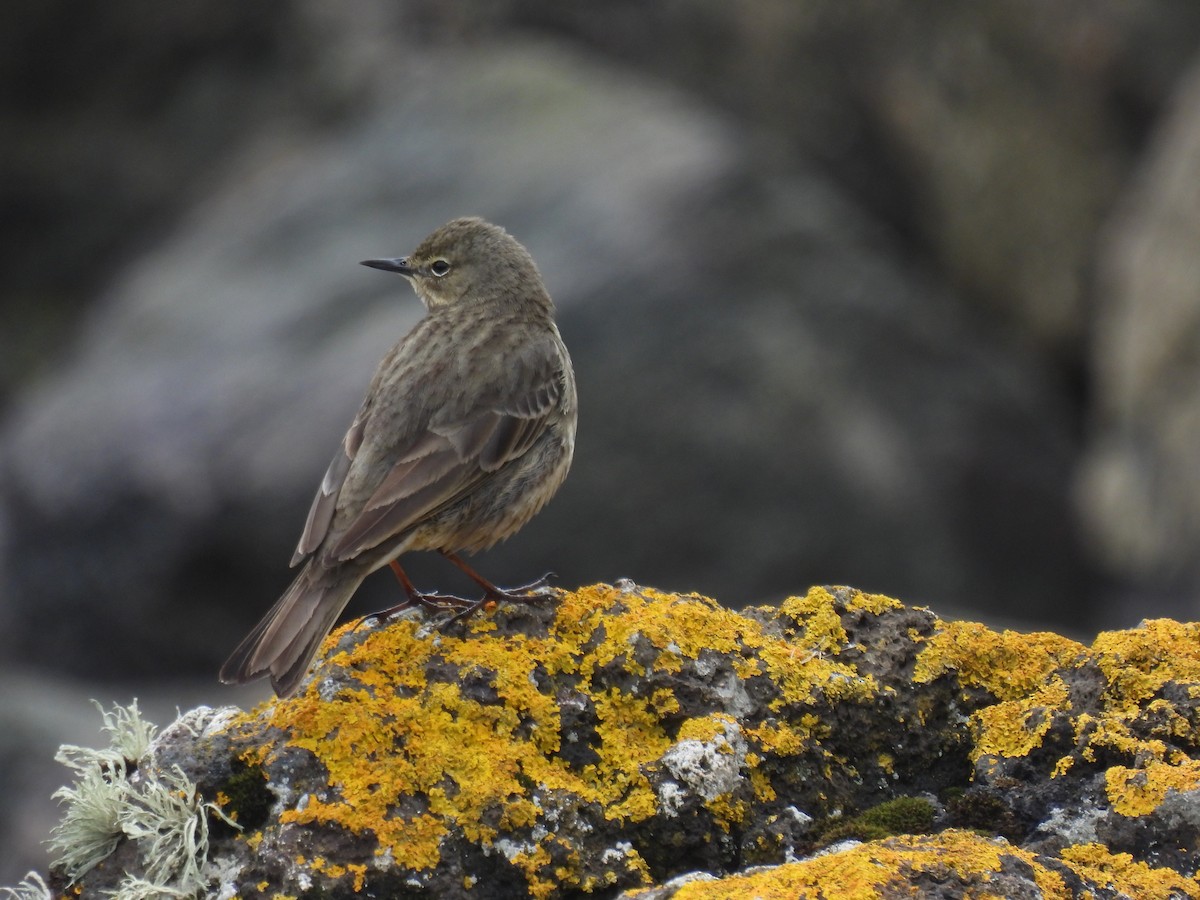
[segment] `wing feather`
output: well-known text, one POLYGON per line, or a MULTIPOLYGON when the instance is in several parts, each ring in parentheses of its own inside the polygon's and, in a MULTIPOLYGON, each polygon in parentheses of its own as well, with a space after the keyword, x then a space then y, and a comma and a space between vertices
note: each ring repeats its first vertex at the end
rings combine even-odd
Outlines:
POLYGON ((337 456, 326 478, 336 485, 331 501, 323 499, 325 483, 310 515, 315 527, 306 529, 297 552, 322 546, 321 554, 328 566, 354 558, 367 551, 396 539, 473 491, 488 476, 527 452, 544 430, 562 395, 565 363, 556 343, 548 340, 524 351, 516 361, 506 396, 478 400, 474 408, 450 421, 432 423, 403 449, 391 448, 388 455, 393 461, 357 511, 342 508, 338 494, 354 461, 351 443, 356 453, 370 427, 365 416, 354 443, 347 434, 345 461, 337 456), (332 534, 328 529, 335 518, 340 523, 332 534))
POLYGON ((345 435, 341 445, 330 464, 313 501, 302 533, 290 564, 293 567, 313 553, 324 541, 333 518, 341 489, 353 461, 361 445, 366 418, 361 410, 345 435))

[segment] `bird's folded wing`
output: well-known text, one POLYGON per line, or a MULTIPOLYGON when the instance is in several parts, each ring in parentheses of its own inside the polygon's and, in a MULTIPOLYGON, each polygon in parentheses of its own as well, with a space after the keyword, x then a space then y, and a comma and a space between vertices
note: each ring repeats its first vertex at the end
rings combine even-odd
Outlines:
POLYGON ((352 462, 360 447, 366 422, 365 407, 359 413, 350 427, 323 478, 312 504, 301 536, 291 561, 292 568, 310 555, 324 540, 333 517, 341 489, 352 462))
POLYGON ((474 410, 451 421, 432 423, 399 457, 349 522, 327 544, 321 554, 331 564, 354 558, 365 551, 391 541, 441 509, 461 499, 495 471, 526 453, 543 431, 558 407, 564 388, 564 361, 555 344, 550 342, 527 349, 515 363, 509 390, 480 403, 474 410))

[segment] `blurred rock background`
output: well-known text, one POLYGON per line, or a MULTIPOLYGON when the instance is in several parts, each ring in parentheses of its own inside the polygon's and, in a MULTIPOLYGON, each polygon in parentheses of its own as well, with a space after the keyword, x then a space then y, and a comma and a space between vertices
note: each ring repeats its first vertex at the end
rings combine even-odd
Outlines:
MULTIPOLYGON (((403 281, 355 265, 363 257, 403 254, 444 219, 475 212, 506 225, 540 261, 576 364, 582 407, 576 466, 557 500, 515 540, 477 560, 501 584, 555 570, 562 586, 619 578, 711 594, 732 605, 772 601, 815 583, 847 583, 989 622, 1089 634, 1152 616, 1196 617, 1200 572, 1200 6, 1188 0, 846 2, 842 0, 564 4, 542 0, 215 4, 11 0, 0 35, 0 265, 0 715, 0 785, 9 799, 0 828, 0 885, 45 862, 40 844, 56 816, 49 795, 65 776, 50 760, 58 743, 100 741, 91 696, 110 704, 137 695, 158 722, 195 703, 252 702, 264 692, 216 686, 218 663, 289 581, 286 563, 316 484, 381 354, 418 318, 419 305, 403 281)), ((468 590, 442 560, 413 558, 418 584, 468 590)), ((351 610, 358 615, 394 602, 395 588, 378 575, 351 610)))

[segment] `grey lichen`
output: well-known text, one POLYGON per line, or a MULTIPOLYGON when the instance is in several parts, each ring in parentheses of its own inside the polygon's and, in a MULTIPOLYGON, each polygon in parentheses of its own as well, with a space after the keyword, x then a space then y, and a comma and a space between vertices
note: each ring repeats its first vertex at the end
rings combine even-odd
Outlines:
POLYGON ((91 701, 101 714, 103 722, 101 730, 110 736, 110 750, 119 753, 127 760, 133 761, 140 760, 148 751, 157 731, 157 727, 141 718, 136 698, 126 708, 116 704, 111 711, 105 711, 102 705, 96 701, 91 701))
POLYGON ((117 890, 103 892, 114 900, 165 900, 165 898, 179 898, 179 900, 191 900, 197 896, 197 889, 182 889, 134 876, 125 876, 117 890))
POLYGON ((116 707, 110 712, 100 709, 111 746, 98 750, 74 746, 62 746, 55 758, 76 773, 73 785, 59 789, 53 796, 66 806, 62 821, 54 830, 49 845, 55 855, 52 865, 74 882, 109 855, 123 838, 136 842, 144 872, 140 875, 127 874, 112 895, 117 900, 140 900, 151 897, 193 897, 202 892, 207 881, 202 870, 208 858, 210 813, 237 828, 215 803, 205 801, 178 765, 161 771, 152 764, 154 726, 142 719, 135 700, 129 707, 116 707))
POLYGON ((170 771, 146 779, 128 794, 119 820, 124 835, 138 842, 140 856, 150 882, 163 888, 173 885, 187 890, 197 889, 205 883, 201 870, 207 860, 209 841, 208 815, 212 813, 236 829, 236 824, 224 814, 216 804, 204 801, 193 784, 177 766, 170 771))
POLYGON ((88 751, 84 748, 64 746, 60 748, 55 760, 75 770, 76 776, 73 785, 60 788, 52 796, 66 807, 62 819, 53 830, 49 844, 54 866, 64 872, 72 883, 113 852, 122 835, 121 818, 128 791, 127 766, 125 759, 119 755, 100 751, 88 751))
POLYGON ((25 877, 16 887, 8 887, 0 888, 0 896, 6 900, 53 900, 50 890, 38 873, 31 871, 25 877))

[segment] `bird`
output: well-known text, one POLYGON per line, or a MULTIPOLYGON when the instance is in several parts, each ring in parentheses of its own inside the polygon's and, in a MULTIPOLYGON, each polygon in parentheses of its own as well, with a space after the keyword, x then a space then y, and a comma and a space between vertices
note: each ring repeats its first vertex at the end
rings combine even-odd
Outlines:
POLYGON ((317 650, 366 576, 389 564, 407 595, 404 603, 470 611, 487 601, 528 600, 546 596, 541 580, 517 589, 502 590, 474 571, 458 554, 481 551, 513 535, 537 513, 563 484, 573 457, 577 417, 576 387, 571 359, 555 322, 555 308, 529 251, 502 228, 477 217, 463 217, 439 226, 406 257, 363 260, 362 265, 404 276, 425 307, 425 316, 382 358, 361 405, 321 481, 290 564, 301 568, 288 588, 223 664, 219 678, 226 683, 247 683, 267 676, 279 698, 292 695, 300 685, 317 650), (400 554, 422 550, 439 551, 484 590, 478 602, 417 590, 396 559, 400 554))

